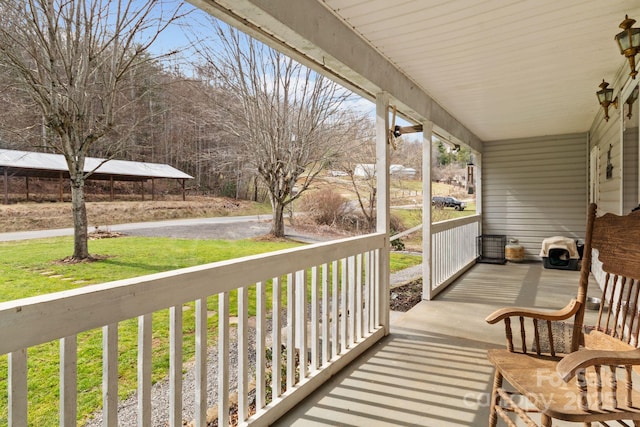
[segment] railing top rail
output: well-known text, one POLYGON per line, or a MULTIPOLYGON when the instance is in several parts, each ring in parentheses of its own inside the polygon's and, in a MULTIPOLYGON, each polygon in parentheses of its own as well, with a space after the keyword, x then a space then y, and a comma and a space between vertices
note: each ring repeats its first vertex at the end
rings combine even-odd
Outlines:
POLYGON ((371 250, 388 246, 388 236, 382 232, 350 238, 207 264, 95 285, 90 285, 82 288, 0 303, 0 354, 11 352, 138 316, 244 286, 371 250), (29 330, 29 335, 18 332, 29 330))
MULTIPOLYGON (((479 222, 481 215, 473 215, 470 216, 441 221, 439 222, 433 223, 431 229, 432 233, 438 232, 475 222, 479 222)), ((394 235, 390 237, 390 241, 396 240, 420 230, 423 226, 422 222, 421 224, 399 233, 394 235)))
POLYGON ((394 235, 390 237, 390 241, 393 241, 415 232, 421 229, 422 229, 422 223, 418 225, 409 229, 394 235))
POLYGON ((431 227, 432 234, 444 231, 455 228, 461 226, 473 223, 480 222, 482 217, 479 213, 475 215, 468 216, 437 222, 432 224, 431 227))

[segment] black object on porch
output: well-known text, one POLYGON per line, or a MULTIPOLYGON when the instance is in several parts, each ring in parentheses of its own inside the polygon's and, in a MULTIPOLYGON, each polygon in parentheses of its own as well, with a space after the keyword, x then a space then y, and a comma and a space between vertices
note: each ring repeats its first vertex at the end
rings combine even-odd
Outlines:
POLYGON ((477 262, 483 263, 504 264, 506 261, 505 253, 506 235, 492 235, 484 234, 477 237, 477 262))

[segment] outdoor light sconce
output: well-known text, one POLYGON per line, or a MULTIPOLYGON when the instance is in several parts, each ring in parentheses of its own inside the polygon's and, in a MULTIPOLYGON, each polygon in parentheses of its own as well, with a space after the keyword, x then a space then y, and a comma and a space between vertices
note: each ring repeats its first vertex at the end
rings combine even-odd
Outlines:
POLYGON ((636 21, 636 20, 628 18, 628 15, 625 15, 625 20, 618 26, 624 30, 617 34, 615 38, 619 46, 621 54, 628 58, 631 71, 630 75, 634 80, 638 73, 636 70, 635 56, 640 50, 640 28, 631 28, 636 21))
POLYGON ((604 110, 604 117, 605 121, 609 120, 608 110, 610 105, 612 105, 616 108, 618 108, 618 101, 617 96, 614 100, 613 95, 614 90, 607 88, 609 84, 603 79, 602 83, 598 86, 602 89, 596 92, 597 97, 600 104, 604 110))

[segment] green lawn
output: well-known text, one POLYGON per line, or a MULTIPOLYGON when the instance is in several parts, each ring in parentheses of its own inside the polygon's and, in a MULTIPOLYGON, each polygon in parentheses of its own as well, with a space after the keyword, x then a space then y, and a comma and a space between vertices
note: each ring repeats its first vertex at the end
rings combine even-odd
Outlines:
MULTIPOLYGON (((90 253, 106 256, 103 260, 92 263, 69 264, 56 262, 69 254, 73 239, 66 237, 18 242, 0 243, 0 277, 4 278, 0 291, 0 302, 121 279, 298 246, 294 243, 278 242, 234 241, 128 237, 90 241, 90 253)), ((28 354, 29 376, 29 425, 48 426, 57 425, 58 407, 58 377, 59 343, 53 342, 30 348, 28 354)), ((101 330, 94 330, 78 335, 78 418, 80 422, 101 406, 101 371, 102 337, 101 330)), ((119 395, 124 399, 136 388, 137 319, 119 323, 119 395)), ((168 334, 169 320, 168 309, 153 314, 153 381, 166 377, 168 370, 168 334)), ((194 355, 195 304, 189 303, 183 313, 184 361, 189 360, 194 355)), ((0 357, 0 425, 7 425, 7 377, 7 355, 0 357)), ((392 253, 390 269, 394 271, 421 263, 421 257, 392 253)), ((210 297, 207 302, 209 311, 217 311, 217 297, 210 297)), ((216 331, 217 315, 209 318, 209 329, 216 331)), ((231 293, 231 312, 236 313, 236 292, 231 293)), ((251 287, 249 301, 254 301, 255 287, 251 287)))

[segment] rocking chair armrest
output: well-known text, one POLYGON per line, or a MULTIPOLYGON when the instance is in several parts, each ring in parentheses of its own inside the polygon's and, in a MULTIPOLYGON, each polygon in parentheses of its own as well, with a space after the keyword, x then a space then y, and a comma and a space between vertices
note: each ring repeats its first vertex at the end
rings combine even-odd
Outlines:
POLYGON ((565 382, 570 381, 576 374, 578 370, 597 365, 614 366, 625 366, 640 365, 640 349, 627 350, 623 351, 607 350, 592 350, 584 349, 569 354, 562 359, 557 365, 556 370, 557 372, 565 382))
POLYGON ((580 304, 576 299, 572 299, 564 308, 554 311, 543 311, 525 308, 513 307, 504 308, 497 310, 485 318, 487 323, 492 324, 498 323, 498 322, 510 317, 517 317, 534 318, 539 320, 556 321, 566 320, 572 316, 578 311, 580 304))

